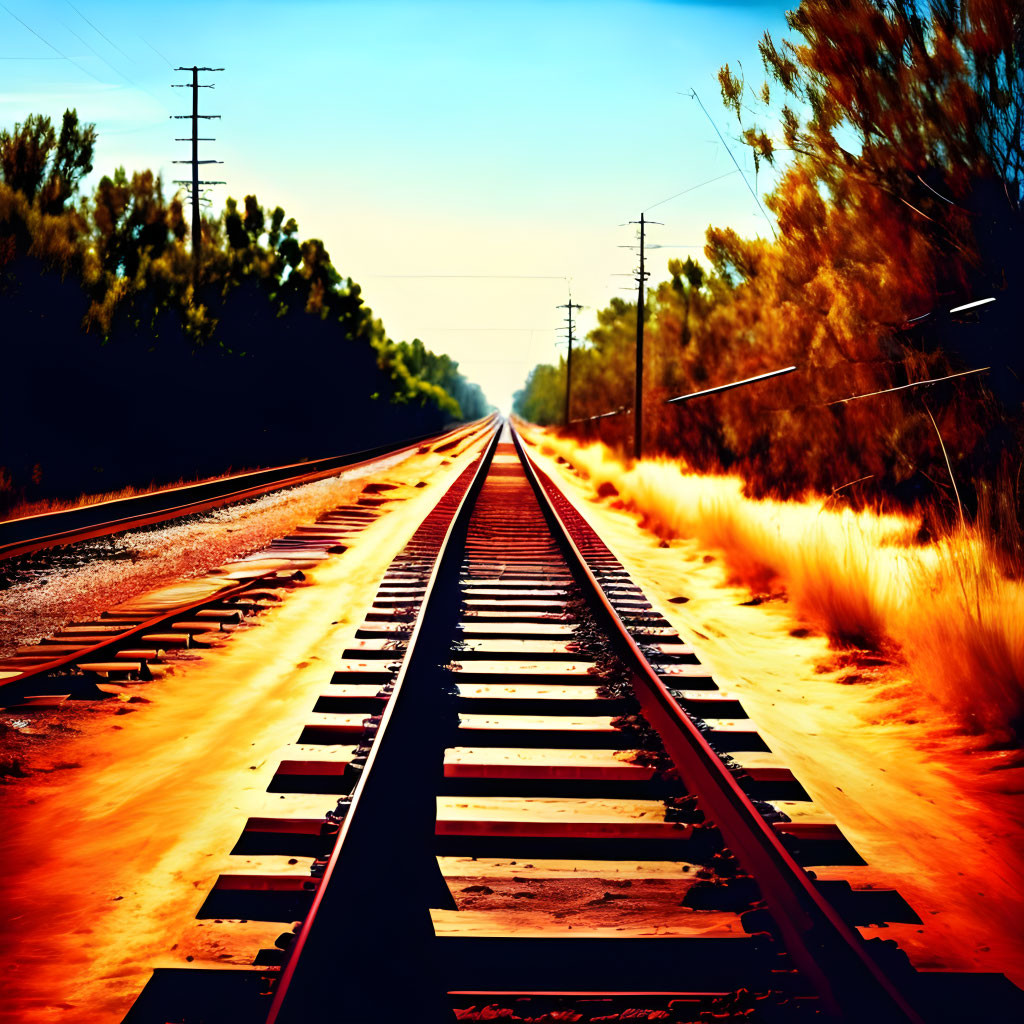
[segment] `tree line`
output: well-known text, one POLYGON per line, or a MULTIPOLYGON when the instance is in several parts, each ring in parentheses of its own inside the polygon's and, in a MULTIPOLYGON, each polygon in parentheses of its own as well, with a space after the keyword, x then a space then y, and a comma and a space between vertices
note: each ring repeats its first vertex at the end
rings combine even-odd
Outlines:
MULTIPOLYGON (((774 219, 774 239, 744 239, 728 227, 708 227, 704 265, 672 260, 668 279, 648 291, 645 327, 645 434, 649 451, 681 456, 699 471, 739 471, 752 495, 798 496, 811 491, 856 503, 922 505, 938 520, 978 513, 1020 552, 1024 373, 1019 337, 1024 301, 1024 14, 1019 6, 984 0, 805 0, 786 17, 793 38, 760 41, 766 81, 751 84, 727 65, 718 74, 723 99, 755 161, 779 167, 779 183, 764 200, 774 219), (791 365, 799 371, 770 381, 671 406, 664 399, 791 365), (987 366, 987 373, 847 402, 839 400, 987 366), (997 301, 951 315, 950 310, 983 297, 997 301)), ((614 298, 573 360, 573 418, 581 419, 631 405, 637 305, 614 298)), ((565 382, 565 364, 536 367, 514 402, 519 414, 537 423, 561 423, 565 382)), ((570 426, 580 436, 599 436, 628 450, 633 418, 622 414, 570 426)))
POLYGON ((168 195, 159 176, 148 170, 104 176, 88 196, 79 187, 92 168, 98 134, 69 109, 58 128, 46 117, 34 115, 0 133, 0 322, 6 383, 4 424, 0 453, 0 509, 24 498, 58 497, 311 458, 375 446, 487 414, 487 400, 448 356, 434 354, 419 341, 393 341, 365 303, 360 286, 335 268, 321 239, 301 237, 298 225, 281 207, 265 208, 253 194, 202 220, 202 261, 196 282, 181 194, 168 195))

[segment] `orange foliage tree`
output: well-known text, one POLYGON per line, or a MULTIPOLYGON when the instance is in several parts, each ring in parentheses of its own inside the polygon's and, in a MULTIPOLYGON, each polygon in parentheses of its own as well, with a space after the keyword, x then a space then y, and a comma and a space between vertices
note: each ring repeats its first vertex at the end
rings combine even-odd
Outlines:
MULTIPOLYGON (((795 37, 777 44, 767 33, 759 45, 768 81, 754 89, 725 65, 719 76, 724 102, 734 111, 757 163, 782 164, 780 182, 766 200, 779 229, 776 241, 741 239, 732 229, 709 227, 705 251, 712 273, 689 279, 678 262, 669 265, 672 278, 650 293, 645 429, 651 448, 682 456, 700 469, 738 469, 753 494, 841 491, 845 498, 925 503, 955 516, 954 478, 968 510, 979 505, 1009 533, 1018 536, 1024 375, 1016 338, 1024 274, 1020 235, 1024 181, 1024 13, 998 0, 805 0, 786 17, 795 37), (676 406, 664 405, 664 397, 740 379, 794 363, 799 370, 789 376, 676 406), (841 404, 841 399, 987 365, 988 389, 978 377, 841 404), (987 296, 996 304, 953 318, 945 310, 987 296), (755 121, 743 123, 753 104, 755 121)), ((595 378, 606 375, 628 390, 636 307, 614 302, 579 359, 595 378), (604 353, 605 337, 616 332, 624 338, 612 361, 604 353)), ((601 403, 580 380, 577 416, 601 403)))

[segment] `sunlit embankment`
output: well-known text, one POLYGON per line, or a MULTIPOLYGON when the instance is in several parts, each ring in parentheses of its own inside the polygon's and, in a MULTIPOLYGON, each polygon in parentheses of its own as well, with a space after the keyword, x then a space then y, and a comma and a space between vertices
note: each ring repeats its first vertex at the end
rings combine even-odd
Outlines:
MULTIPOLYGON (((170 661, 171 672, 148 683, 103 684, 119 692, 103 702, 69 702, 54 709, 10 712, 0 723, 0 734, 15 752, 0 790, 0 900, 10 925, 0 931, 0 960, 5 968, 0 1022, 8 1024, 114 1024, 122 1019, 156 966, 178 968, 248 966, 257 950, 271 945, 282 926, 272 921, 231 922, 195 917, 220 873, 299 874, 308 871, 310 859, 230 853, 248 816, 323 814, 325 796, 268 792, 278 764, 295 752, 304 723, 366 612, 387 566, 484 441, 466 433, 345 473, 342 478, 248 506, 257 516, 212 520, 217 528, 201 535, 169 527, 160 542, 178 562, 162 569, 187 579, 223 551, 216 533, 238 529, 243 549, 259 548, 339 503, 354 503, 368 483, 386 484, 390 510, 347 540, 345 549, 305 570, 306 584, 279 593, 284 598, 200 654, 189 649, 170 661)), ((105 607, 83 572, 77 600, 105 607)), ((126 576, 118 598, 138 582, 126 576)))
POLYGON ((739 477, 694 475, 669 458, 625 463, 601 443, 586 446, 537 431, 526 433, 546 453, 564 458, 599 494, 617 500, 640 516, 642 525, 666 539, 689 536, 722 553, 733 577, 757 594, 785 592, 798 615, 827 634, 834 646, 883 650, 890 656, 904 659, 911 677, 968 731, 990 734, 996 740, 1020 741, 1024 736, 1024 586, 1000 574, 982 537, 967 527, 934 542, 918 544, 920 522, 913 517, 834 508, 823 498, 785 502, 745 498, 739 477))

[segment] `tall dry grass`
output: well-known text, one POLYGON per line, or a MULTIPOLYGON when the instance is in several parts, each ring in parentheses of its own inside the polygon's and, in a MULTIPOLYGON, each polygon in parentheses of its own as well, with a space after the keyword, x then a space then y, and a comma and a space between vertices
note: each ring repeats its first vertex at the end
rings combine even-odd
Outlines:
POLYGON ((601 443, 581 446, 568 439, 526 431, 543 453, 562 457, 596 490, 611 494, 640 516, 641 524, 663 538, 690 537, 721 554, 734 580, 757 593, 784 590, 798 615, 823 630, 834 646, 884 649, 903 658, 918 686, 930 695, 966 729, 1013 743, 1024 737, 1024 586, 1000 573, 987 539, 969 526, 928 544, 916 543, 921 523, 917 517, 829 508, 822 497, 795 501, 757 500, 744 497, 739 477, 696 475, 674 460, 655 459, 625 464, 601 443))
POLYGON ((910 603, 900 610, 897 639, 916 678, 972 731, 993 733, 997 738, 1019 743, 1024 737, 1024 586, 1001 573, 989 543, 968 528, 937 543, 934 563, 929 571, 917 570, 910 603))

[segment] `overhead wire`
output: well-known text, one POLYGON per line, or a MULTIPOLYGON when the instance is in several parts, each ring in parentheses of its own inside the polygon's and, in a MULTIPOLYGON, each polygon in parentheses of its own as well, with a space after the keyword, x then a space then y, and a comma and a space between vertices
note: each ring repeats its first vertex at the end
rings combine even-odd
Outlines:
POLYGON ((499 280, 551 280, 566 281, 567 277, 560 275, 512 275, 490 274, 381 274, 363 273, 361 278, 418 279, 476 279, 499 280))
POLYGON ((13 12, 6 4, 0 3, 0 5, 8 14, 39 39, 52 50, 61 58, 67 61, 101 84, 107 84, 79 63, 73 58, 65 54, 13 12))
POLYGON ((64 2, 84 21, 112 47, 118 51, 124 57, 133 63, 137 63, 108 37, 89 19, 76 7, 68 0, 64 2))
POLYGON ((174 69, 173 63, 163 54, 146 39, 138 34, 138 38, 163 60, 167 63, 170 68, 174 69))
POLYGON ((758 196, 742 171, 732 151, 725 142, 720 131, 701 101, 695 90, 691 88, 689 95, 696 101, 716 132, 721 143, 726 150, 745 184, 754 199, 757 206, 767 222, 775 240, 777 241, 778 236, 774 226, 763 207, 758 196))
POLYGON ((113 71, 127 82, 134 88, 147 94, 162 103, 163 101, 149 90, 137 83, 122 72, 108 60, 97 50, 76 32, 67 25, 63 25, 67 30, 113 71))
POLYGON ((648 207, 644 211, 645 213, 654 208, 695 190, 738 173, 737 169, 689 187, 666 198, 648 207))

